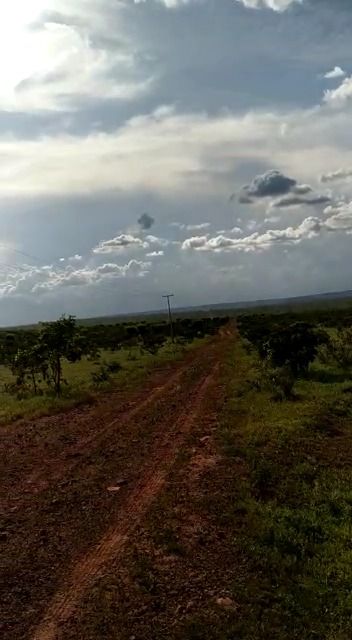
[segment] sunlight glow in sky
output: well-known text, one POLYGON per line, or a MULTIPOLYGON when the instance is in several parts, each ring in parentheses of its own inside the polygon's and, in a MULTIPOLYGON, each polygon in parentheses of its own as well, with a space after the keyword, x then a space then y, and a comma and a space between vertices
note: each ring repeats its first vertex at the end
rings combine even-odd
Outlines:
POLYGON ((0 325, 53 318, 64 312, 87 316, 160 307, 160 293, 172 290, 179 306, 347 289, 351 287, 352 191, 352 78, 351 55, 352 5, 346 0, 88 0, 13 0, 0 3, 0 300, 4 300, 0 325))

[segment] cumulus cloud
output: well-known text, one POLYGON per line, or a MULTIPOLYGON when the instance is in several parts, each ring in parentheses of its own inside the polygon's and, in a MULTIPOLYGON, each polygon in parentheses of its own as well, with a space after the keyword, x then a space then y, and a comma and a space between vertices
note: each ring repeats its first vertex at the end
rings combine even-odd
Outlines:
POLYGON ((320 179, 322 183, 326 183, 345 180, 351 178, 352 178, 352 168, 345 169, 341 169, 328 173, 322 175, 320 179))
POLYGON ((326 208, 324 213, 329 216, 325 221, 325 225, 328 230, 335 231, 341 230, 350 231, 352 230, 352 201, 350 202, 342 202, 335 205, 330 206, 326 208))
POLYGON ((68 261, 73 262, 79 262, 83 260, 83 256, 80 255, 80 254, 76 254, 68 258, 68 261))
POLYGON ((283 208, 297 206, 315 206, 330 203, 331 199, 328 195, 313 194, 313 188, 308 184, 299 184, 296 179, 291 178, 276 170, 270 170, 261 175, 256 176, 249 185, 243 187, 239 202, 243 204, 252 204, 256 199, 265 198, 276 198, 271 203, 271 207, 278 208, 283 208))
POLYGON ((299 184, 294 187, 292 191, 296 194, 301 195, 305 195, 311 192, 312 192, 312 188, 310 185, 304 184, 299 184))
POLYGON ((260 9, 265 8, 280 12, 284 11, 290 7, 290 6, 296 2, 301 4, 304 0, 236 0, 241 3, 246 7, 252 9, 260 9))
MULTIPOLYGON (((271 9, 275 11, 284 11, 291 5, 295 2, 300 3, 304 0, 236 0, 247 8, 254 9, 259 9, 264 8, 271 9)), ((181 7, 193 3, 199 2, 201 0, 134 0, 134 4, 140 4, 150 2, 152 1, 161 3, 170 9, 180 8, 181 7)))
POLYGON ((177 222, 173 222, 170 226, 172 226, 178 228, 178 229, 192 232, 193 231, 200 231, 208 229, 211 225, 211 223, 209 222, 203 222, 196 224, 186 224, 177 222))
POLYGON ((241 201, 243 203, 247 197, 250 201, 254 198, 261 198, 270 197, 287 194, 297 185, 297 181, 284 175, 284 174, 277 170, 270 170, 263 174, 256 176, 250 184, 243 187, 244 197, 241 201))
POLYGON ((154 218, 147 213, 143 213, 138 220, 138 223, 143 230, 148 230, 153 226, 155 221, 154 218))
POLYGON ((334 69, 331 70, 324 74, 324 78, 329 79, 335 79, 340 78, 346 76, 346 72, 339 66, 335 66, 334 69))
POLYGON ((164 248, 170 245, 170 240, 152 235, 147 235, 145 239, 148 244, 148 246, 151 245, 155 247, 159 247, 164 248))
POLYGON ((107 263, 97 266, 86 266, 79 268, 69 265, 65 267, 56 268, 52 265, 38 266, 24 265, 13 270, 3 278, 0 287, 0 297, 15 295, 21 295, 36 294, 52 291, 60 288, 92 286, 114 279, 131 277, 132 278, 143 277, 147 275, 151 266, 150 262, 131 260, 122 266, 115 263, 107 263))
MULTIPOLYGON (((199 0, 153 0, 152 1, 157 2, 158 2, 166 7, 170 9, 173 9, 178 8, 199 0)), ((134 4, 140 4, 148 2, 152 2, 151 1, 151 0, 134 0, 134 4)))
POLYGON ((345 78, 341 84, 337 88, 333 90, 327 90, 324 95, 324 100, 329 106, 338 108, 339 107, 343 107, 346 102, 352 98, 352 76, 348 76, 350 77, 345 78))
POLYGON ((275 208, 287 208, 297 206, 312 206, 325 205, 331 201, 330 197, 326 195, 316 195, 309 198, 308 197, 304 197, 294 194, 286 196, 274 201, 271 206, 275 208))
POLYGON ((317 237, 324 231, 334 232, 341 231, 348 232, 352 230, 352 202, 350 203, 342 203, 338 206, 330 206, 326 208, 325 212, 329 217, 325 220, 311 216, 307 217, 302 223, 295 227, 290 226, 285 229, 270 229, 263 232, 264 233, 255 232, 247 236, 239 238, 233 238, 221 235, 215 237, 203 236, 197 236, 186 239, 182 245, 182 250, 186 251, 193 250, 199 252, 206 252, 223 253, 236 251, 249 252, 267 250, 276 245, 294 245, 306 240, 310 240, 317 237))
MULTIPOLYGON (((310 182, 316 179, 316 175, 328 173, 332 162, 337 166, 348 166, 350 159, 350 147, 344 143, 350 124, 350 110, 328 110, 325 106, 318 109, 298 109, 290 111, 252 111, 245 115, 232 113, 209 115, 205 113, 180 113, 164 110, 132 118, 116 130, 105 133, 93 132, 82 138, 70 135, 44 136, 37 140, 0 138, 0 195, 20 198, 34 195, 85 194, 120 190, 128 193, 142 190, 169 197, 185 193, 191 198, 201 195, 221 195, 232 192, 234 171, 248 161, 266 165, 285 166, 289 176, 299 174, 303 182, 310 182), (286 122, 286 134, 282 134, 282 122, 286 122), (216 174, 210 171, 213 166, 217 167, 216 174)), ((242 193, 246 198, 251 199, 248 193, 242 193)), ((286 195, 281 192, 272 195, 286 195)))
POLYGON ((263 233, 255 232, 246 237, 238 238, 233 238, 220 235, 216 237, 203 236, 201 237, 193 237, 185 240, 182 246, 182 250, 190 250, 212 252, 219 253, 233 251, 242 251, 247 252, 267 249, 275 244, 282 243, 294 244, 299 242, 304 239, 308 239, 317 235, 321 228, 321 224, 318 218, 310 217, 302 222, 298 227, 290 227, 283 229, 268 230, 263 233))
POLYGON ((146 254, 146 257, 160 257, 164 256, 164 251, 162 250, 158 250, 160 251, 153 251, 149 253, 146 254))
POLYGON ((98 246, 93 249, 93 254, 113 254, 122 250, 127 249, 145 249, 149 247, 149 242, 141 239, 141 238, 127 234, 122 234, 116 237, 105 241, 101 241, 98 246))

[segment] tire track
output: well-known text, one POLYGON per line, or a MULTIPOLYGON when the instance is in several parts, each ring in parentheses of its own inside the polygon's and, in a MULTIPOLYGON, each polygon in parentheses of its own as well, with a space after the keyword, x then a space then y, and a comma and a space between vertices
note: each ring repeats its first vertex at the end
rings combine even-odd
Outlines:
POLYGON ((154 499, 162 489, 184 438, 190 431, 201 411, 202 405, 210 386, 214 383, 219 367, 219 363, 214 361, 216 353, 211 352, 209 356, 209 367, 203 366, 207 370, 196 385, 191 396, 179 415, 158 441, 152 455, 141 474, 141 477, 121 508, 116 522, 106 533, 94 549, 88 552, 77 564, 72 567, 64 586, 55 595, 44 618, 33 634, 32 640, 57 640, 61 636, 60 629, 74 614, 82 598, 100 574, 101 570, 113 559, 121 555, 127 542, 133 534, 147 512, 154 499))
POLYGON ((68 476, 73 474, 82 467, 82 459, 65 460, 66 457, 92 455, 104 441, 118 427, 119 429, 127 427, 129 423, 144 413, 167 394, 172 392, 173 388, 177 388, 185 372, 198 360, 201 355, 198 350, 170 375, 167 381, 145 392, 149 392, 148 397, 141 401, 135 401, 135 406, 129 407, 120 413, 103 428, 74 446, 67 449, 43 468, 38 469, 28 476, 22 484, 22 493, 19 497, 17 492, 12 502, 11 495, 7 495, 6 501, 2 499, 1 513, 4 517, 9 509, 12 514, 21 509, 31 498, 46 490, 68 476))

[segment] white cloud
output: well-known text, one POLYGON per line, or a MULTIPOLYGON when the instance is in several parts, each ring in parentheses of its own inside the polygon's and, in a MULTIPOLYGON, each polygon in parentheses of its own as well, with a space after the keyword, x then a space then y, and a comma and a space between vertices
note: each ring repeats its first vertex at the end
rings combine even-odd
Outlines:
POLYGON ((0 12, 0 108, 12 111, 74 110, 83 99, 113 98, 119 100, 132 100, 151 88, 152 78, 141 74, 138 68, 138 53, 132 43, 125 41, 123 27, 119 18, 119 5, 109 0, 104 3, 94 0, 77 0, 73 3, 66 0, 13 0, 9 3, 1 3, 0 12), (105 34, 109 34, 110 43, 115 42, 113 52, 104 41, 105 34))
POLYGON ((281 12, 284 11, 291 6, 294 2, 302 3, 304 0, 236 0, 241 3, 246 7, 252 9, 257 9, 266 8, 281 12))
POLYGON ((339 107, 343 107, 346 102, 352 98, 352 76, 348 76, 350 77, 345 78, 341 84, 335 89, 331 90, 327 90, 324 95, 324 100, 329 106, 338 108, 339 107))
POLYGON ((350 202, 343 202, 336 205, 330 206, 326 208, 324 213, 329 216, 325 221, 325 225, 328 230, 335 231, 343 230, 348 231, 352 230, 352 201, 350 202))
POLYGON ((151 263, 142 261, 132 260, 122 266, 115 263, 108 263, 98 266, 85 266, 81 268, 76 268, 71 265, 64 267, 56 268, 51 265, 39 266, 23 265, 16 270, 15 268, 3 278, 0 287, 0 297, 15 295, 24 295, 47 292, 62 288, 77 286, 77 287, 94 286, 118 278, 136 278, 143 277, 149 273, 151 263))
POLYGON ((211 252, 220 253, 237 251, 248 252, 267 250, 277 244, 286 245, 298 244, 304 240, 310 240, 320 235, 322 231, 348 231, 352 230, 352 202, 347 204, 345 203, 337 207, 327 207, 325 212, 329 217, 325 221, 317 217, 308 216, 302 223, 295 227, 290 226, 285 229, 270 229, 262 233, 255 232, 248 236, 240 238, 233 238, 220 235, 215 237, 203 236, 192 237, 187 239, 183 242, 182 248, 184 251, 193 250, 200 252, 211 252))
POLYGON ((45 136, 37 140, 0 138, 0 196, 26 197, 30 195, 83 194, 119 190, 130 192, 144 190, 168 196, 186 192, 191 197, 229 193, 234 190, 233 176, 246 161, 282 168, 283 175, 297 176, 306 183, 316 182, 316 175, 329 173, 331 165, 348 166, 350 162, 350 146, 347 141, 351 117, 349 105, 345 104, 343 109, 333 110, 326 105, 312 109, 297 109, 289 111, 251 111, 244 115, 229 112, 213 116, 202 113, 181 113, 168 109, 132 118, 115 131, 104 133, 93 132, 82 139, 71 135, 45 136), (281 132, 285 122, 285 135, 281 132), (218 171, 211 172, 215 165, 218 171))
POLYGON ((157 247, 165 248, 165 247, 169 246, 170 242, 170 240, 152 235, 147 235, 145 239, 146 243, 148 243, 147 247, 148 246, 151 245, 157 247))
POLYGON ((351 178, 352 178, 352 168, 344 169, 341 168, 333 172, 327 173, 328 174, 323 174, 320 179, 322 183, 326 183, 345 180, 351 178))
POLYGON ((335 79, 340 78, 346 76, 346 72, 340 67, 339 66, 335 66, 334 69, 331 70, 324 74, 324 78, 329 79, 335 79))
POLYGON ((93 249, 93 254, 114 254, 126 249, 145 249, 149 247, 149 242, 147 242, 138 237, 127 234, 122 234, 116 237, 105 241, 101 241, 98 246, 93 249))
POLYGON ((158 2, 164 5, 168 8, 173 9, 178 8, 199 0, 134 0, 134 4, 140 4, 149 2, 150 3, 151 1, 158 2))
POLYGON ((162 250, 158 250, 160 251, 153 251, 149 253, 146 254, 146 257, 160 257, 164 256, 164 251, 162 250))
POLYGON ((185 230, 190 232, 195 231, 200 231, 208 229, 211 225, 211 223, 209 222, 202 222, 198 224, 187 224, 176 222, 174 222, 169 225, 177 228, 181 230, 185 230))
POLYGON ((79 262, 83 260, 83 256, 79 255, 80 254, 75 254, 75 255, 68 258, 68 261, 73 262, 79 262))

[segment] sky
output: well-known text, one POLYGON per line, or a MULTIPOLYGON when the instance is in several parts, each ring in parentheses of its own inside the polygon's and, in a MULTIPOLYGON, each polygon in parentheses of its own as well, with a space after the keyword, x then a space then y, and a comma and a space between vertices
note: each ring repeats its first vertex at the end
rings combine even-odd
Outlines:
POLYGON ((172 292, 177 306, 240 301, 352 289, 352 68, 351 55, 352 3, 346 0, 65 0, 13 0, 0 6, 0 326, 54 319, 66 312, 82 317, 158 309, 164 304, 161 295, 172 292))

